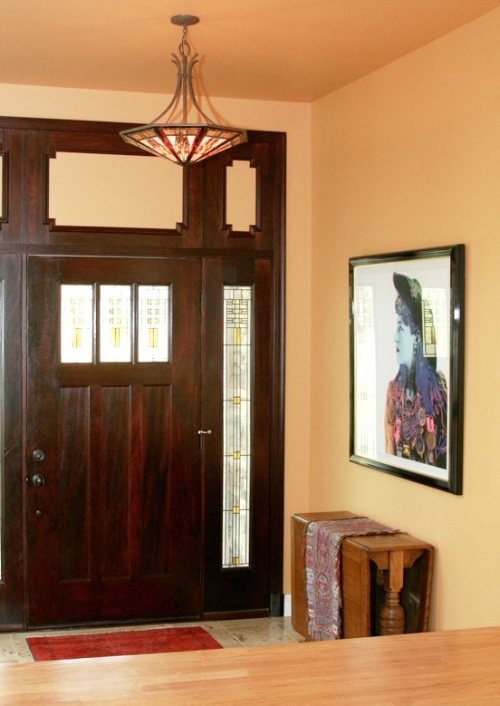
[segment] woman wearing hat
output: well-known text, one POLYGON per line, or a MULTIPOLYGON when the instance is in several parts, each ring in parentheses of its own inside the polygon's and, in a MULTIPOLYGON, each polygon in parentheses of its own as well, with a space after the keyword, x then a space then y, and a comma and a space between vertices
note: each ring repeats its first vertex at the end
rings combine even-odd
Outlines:
POLYGON ((422 317, 422 291, 419 281, 394 272, 393 281, 398 294, 395 305, 396 315, 396 330, 394 339, 399 370, 395 379, 390 382, 387 393, 385 417, 386 452, 400 457, 438 467, 446 468, 447 460, 447 391, 446 380, 443 373, 436 371, 434 359, 424 357, 422 317))

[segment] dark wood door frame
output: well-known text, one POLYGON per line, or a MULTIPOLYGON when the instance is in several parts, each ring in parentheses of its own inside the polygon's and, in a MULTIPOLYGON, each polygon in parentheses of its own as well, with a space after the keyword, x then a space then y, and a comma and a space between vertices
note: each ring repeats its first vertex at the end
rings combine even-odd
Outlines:
MULTIPOLYGON (((146 159, 154 158, 123 142, 117 133, 132 126, 121 123, 48 120, 0 117, 0 151, 3 167, 2 213, 0 219, 0 278, 3 282, 5 327, 4 332, 4 426, 2 560, 2 574, 0 578, 0 629, 16 629, 26 626, 26 567, 23 540, 26 479, 27 475, 24 421, 25 256, 31 253, 52 255, 150 257, 190 257, 227 260, 268 261, 271 275, 270 333, 272 340, 269 367, 271 376, 270 401, 270 445, 267 513, 269 520, 269 568, 266 604, 246 608, 279 615, 282 607, 284 447, 284 370, 285 206, 286 136, 282 133, 249 131, 249 141, 184 171, 183 218, 175 229, 66 227, 57 225, 48 217, 49 163, 60 150, 116 154, 134 154, 146 159), (256 223, 246 232, 233 231, 225 216, 226 168, 235 160, 247 160, 256 171, 257 195, 256 223)), ((245 607, 228 606, 230 612, 245 613, 245 607)), ((226 613, 223 606, 215 612, 226 613)))
POLYGON ((0 275, 4 324, 1 345, 4 351, 3 360, 3 456, 1 464, 3 479, 1 503, 2 507, 1 527, 2 553, 0 587, 0 629, 15 629, 24 625, 25 592, 24 571, 24 516, 23 510, 25 487, 23 469, 23 363, 20 353, 22 349, 24 324, 22 301, 22 256, 17 254, 1 254, 0 259, 0 275))

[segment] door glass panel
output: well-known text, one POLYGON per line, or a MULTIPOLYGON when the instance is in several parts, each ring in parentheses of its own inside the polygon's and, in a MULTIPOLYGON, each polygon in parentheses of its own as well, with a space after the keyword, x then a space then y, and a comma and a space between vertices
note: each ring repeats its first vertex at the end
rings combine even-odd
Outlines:
POLYGON ((61 299, 61 319, 60 323, 61 363, 88 363, 93 361, 93 338, 92 333, 93 311, 93 285, 61 285, 60 291, 61 299))
POLYGON ((138 289, 139 311, 138 345, 138 362, 165 362, 169 360, 169 318, 170 286, 150 286, 140 285, 138 289))
POLYGON ((242 287, 224 286, 224 297, 223 416, 224 433, 223 442, 223 567, 249 566, 250 534, 250 491, 251 455, 251 387, 252 331, 251 311, 252 303, 252 287, 248 286, 242 287))
POLYGON ((131 362, 131 286, 125 285, 100 285, 100 321, 99 325, 100 341, 100 353, 99 357, 101 362, 131 362))

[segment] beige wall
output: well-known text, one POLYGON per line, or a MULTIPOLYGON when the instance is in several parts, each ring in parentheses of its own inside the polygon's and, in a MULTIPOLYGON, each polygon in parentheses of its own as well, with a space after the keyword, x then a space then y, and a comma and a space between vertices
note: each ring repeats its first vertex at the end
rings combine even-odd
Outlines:
POLYGON ((495 11, 313 105, 313 206, 312 385, 310 510, 349 509, 394 526, 436 545, 437 557, 431 624, 434 630, 500 624, 498 585, 500 578, 500 482, 497 423, 500 394, 498 304, 500 241, 500 11, 495 11), (460 497, 349 463, 348 261, 350 257, 455 244, 466 244, 466 321, 464 459, 464 494, 460 497))
MULTIPOLYGON (((496 594, 500 563, 496 561, 500 540, 500 477, 496 461, 496 400, 500 395, 496 359, 498 338, 494 291, 500 247, 500 16, 498 10, 310 106, 306 105, 220 99, 212 100, 223 120, 250 128, 283 131, 288 134, 287 253, 287 322, 285 542, 285 594, 290 592, 288 527, 290 514, 308 510, 349 509, 400 528, 435 544, 437 555, 431 627, 441 629, 500 623, 500 607, 496 594), (464 495, 459 497, 349 463, 348 257, 452 244, 466 244, 466 397, 464 452, 464 495)), ((0 85, 0 112, 4 115, 145 122, 158 114, 167 103, 165 96, 0 85)))
MULTIPOLYGON (((217 99, 211 101, 212 107, 203 106, 205 110, 222 122, 253 129, 287 132, 287 316, 288 322, 286 352, 287 377, 286 386, 286 431, 285 450, 286 462, 285 517, 285 592, 290 593, 289 517, 292 512, 308 510, 310 354, 311 230, 311 153, 310 132, 311 106, 303 104, 217 99)), ((4 116, 119 121, 145 123, 155 118, 166 106, 170 100, 169 96, 7 85, 3 84, 0 88, 0 114, 4 116)))

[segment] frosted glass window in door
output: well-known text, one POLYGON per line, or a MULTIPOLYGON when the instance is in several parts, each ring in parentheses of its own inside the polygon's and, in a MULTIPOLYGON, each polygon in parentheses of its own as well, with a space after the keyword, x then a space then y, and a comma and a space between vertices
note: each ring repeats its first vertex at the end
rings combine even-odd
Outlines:
POLYGON ((140 285, 138 289, 139 315, 138 338, 139 345, 138 352, 138 362, 167 362, 169 358, 169 336, 170 286, 158 286, 140 285))
POLYGON ((251 456, 251 381, 252 343, 252 286, 224 286, 223 372, 223 424, 224 428, 223 445, 223 567, 250 566, 250 502, 251 456))
POLYGON ((131 362, 131 336, 132 332, 131 319, 131 285, 100 285, 100 308, 99 315, 100 351, 99 358, 101 362, 131 362))
POLYGON ((94 290, 92 285, 72 284, 65 284, 60 287, 61 307, 60 332, 61 346, 61 363, 93 363, 93 310, 94 290))

